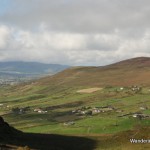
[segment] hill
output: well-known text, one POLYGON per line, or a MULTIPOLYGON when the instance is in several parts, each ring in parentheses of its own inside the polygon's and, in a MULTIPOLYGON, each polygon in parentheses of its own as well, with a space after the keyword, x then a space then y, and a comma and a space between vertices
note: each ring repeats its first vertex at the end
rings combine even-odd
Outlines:
POLYGON ((150 85, 150 77, 149 79, 150 73, 150 58, 146 57, 138 57, 140 58, 136 58, 125 60, 120 62, 105 66, 99 67, 75 67, 67 69, 51 77, 46 77, 36 82, 39 84, 52 84, 60 86, 60 85, 79 86, 98 86, 102 87, 111 86, 123 86, 142 85, 146 86, 150 85))
POLYGON ((17 150, 21 149, 30 150, 30 148, 44 150, 71 150, 69 149, 76 150, 76 149, 81 150, 85 149, 88 150, 92 150, 96 144, 96 141, 83 137, 68 136, 49 134, 40 134, 24 133, 12 127, 6 122, 5 123, 2 117, 0 117, 0 149, 5 150, 11 150, 9 149, 17 150))
POLYGON ((112 135, 88 135, 88 139, 86 135, 70 136, 51 134, 44 134, 24 133, 10 126, 9 125, 8 123, 4 122, 3 118, 1 116, 0 118, 0 149, 6 149, 4 150, 10 149, 17 150, 21 149, 21 150, 25 149, 26 150, 34 149, 34 150, 38 149, 43 150, 71 150, 69 149, 76 150, 93 150, 98 148, 101 149, 105 149, 109 150, 118 148, 124 150, 128 149, 129 150, 134 150, 132 149, 140 150, 149 149, 149 144, 148 142, 144 143, 140 143, 134 144, 136 143, 131 143, 130 140, 138 139, 141 140, 148 140, 149 136, 150 129, 149 127, 143 128, 140 127, 136 129, 122 132, 112 135))
MULTIPOLYGON (((47 137, 51 142, 51 139, 58 138, 61 142, 63 137, 66 144, 69 139, 73 140, 75 145, 80 146, 81 144, 75 142, 73 136, 89 138, 97 142, 95 149, 142 149, 140 150, 149 149, 149 145, 145 144, 131 144, 129 140, 131 137, 149 139, 150 113, 150 87, 149 76, 150 70, 149 66, 150 58, 145 58, 141 57, 123 61, 106 66, 96 67, 75 67, 67 69, 52 76, 42 78, 34 81, 13 86, 0 87, 0 114, 10 125, 23 132, 31 132, 30 134, 26 134, 21 138, 17 139, 16 142, 20 139, 19 143, 23 143, 34 148, 39 148, 38 142, 33 143, 32 139, 37 139, 37 141, 42 141, 43 145, 40 146, 42 147, 47 144, 46 139, 47 137), (63 135, 61 136, 51 136, 56 134, 63 135), (46 136, 45 134, 51 134, 46 136)), ((53 142, 57 145, 58 142, 52 141, 53 142)), ((13 145, 18 143, 8 143, 13 145)), ((85 145, 89 142, 86 140, 85 145)))
POLYGON ((24 62, 15 61, 11 62, 0 62, 0 84, 4 84, 15 83, 22 81, 28 80, 36 78, 40 78, 40 77, 48 75, 52 75, 61 71, 69 67, 70 66, 65 65, 55 64, 47 64, 35 62, 24 62))

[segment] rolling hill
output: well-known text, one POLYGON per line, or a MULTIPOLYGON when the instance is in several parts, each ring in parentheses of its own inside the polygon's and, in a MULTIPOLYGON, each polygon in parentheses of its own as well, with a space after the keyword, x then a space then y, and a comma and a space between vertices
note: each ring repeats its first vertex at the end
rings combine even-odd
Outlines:
POLYGON ((144 146, 140 143, 137 144, 129 143, 130 139, 145 139, 149 136, 150 128, 141 128, 141 127, 134 130, 130 130, 118 133, 119 134, 98 136, 94 135, 90 137, 85 136, 70 136, 51 134, 24 133, 12 127, 0 117, 0 149, 5 150, 35 150, 71 150, 69 149, 76 150, 97 150, 96 147, 106 150, 106 149, 110 150, 115 149, 119 149, 117 148, 124 150, 128 149, 129 150, 134 150, 134 149, 138 150, 142 150, 149 149, 149 147, 148 143, 145 143, 144 146))
MULTIPOLYGON (((18 144, 30 146, 32 148, 39 148, 41 146, 37 144, 38 143, 28 139, 37 139, 37 141, 42 141, 43 145, 41 147, 47 144, 46 139, 47 137, 50 141, 52 137, 57 137, 61 142, 62 136, 67 144, 61 147, 71 145, 67 141, 72 138, 74 144, 80 147, 77 140, 77 144, 74 140, 78 139, 77 137, 83 137, 83 140, 87 138, 95 141, 96 145, 92 146, 91 150, 108 149, 138 149, 142 150, 149 149, 149 144, 144 145, 140 143, 136 145, 130 142, 130 138, 140 138, 149 139, 150 113, 150 78, 149 80, 150 72, 150 58, 144 57, 139 57, 100 67, 74 67, 67 69, 52 76, 48 76, 31 82, 18 84, 14 86, 2 87, 0 89, 0 115, 12 126, 19 130, 26 132, 20 139, 19 143, 5 143, 7 144, 18 145, 18 144), (54 135, 54 134, 63 135, 61 136, 54 135), (73 140, 72 135, 75 136, 73 140)), ((84 147, 87 144, 85 141, 85 145, 81 145, 84 147)))
POLYGON ((120 62, 105 66, 99 67, 73 67, 65 70, 51 77, 46 77, 36 82, 39 84, 43 85, 47 84, 51 84, 61 86, 59 85, 78 86, 98 86, 102 87, 111 86, 126 86, 139 85, 146 86, 150 85, 150 77, 149 79, 150 73, 150 58, 148 57, 137 57, 139 58, 135 58, 126 60, 120 62))

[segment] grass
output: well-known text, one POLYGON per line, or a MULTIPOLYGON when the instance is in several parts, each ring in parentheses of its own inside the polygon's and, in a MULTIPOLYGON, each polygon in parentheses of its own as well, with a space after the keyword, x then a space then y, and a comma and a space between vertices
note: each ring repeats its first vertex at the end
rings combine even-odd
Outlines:
MULTIPOLYGON (((85 89, 87 87, 73 87, 61 86, 58 88, 50 86, 51 87, 41 86, 42 87, 36 86, 31 87, 25 85, 26 87, 21 88, 19 94, 16 86, 14 89, 7 88, 4 90, 0 89, 0 103, 5 104, 2 106, 0 106, 0 112, 5 120, 12 126, 26 133, 51 134, 57 134, 71 136, 73 135, 79 137, 83 136, 97 142, 97 145, 92 149, 96 150, 115 149, 113 150, 121 149, 125 150, 125 147, 130 150, 135 149, 139 149, 144 150, 143 146, 139 145, 138 147, 132 145, 126 141, 122 141, 127 139, 130 137, 124 137, 129 130, 134 130, 138 127, 144 127, 146 128, 150 126, 150 119, 144 119, 140 120, 136 118, 132 118, 131 116, 119 117, 118 116, 129 113, 141 112, 145 114, 150 115, 150 110, 140 110, 140 106, 145 106, 150 107, 150 96, 149 87, 144 87, 141 93, 127 93, 130 87, 126 87, 122 92, 119 87, 107 87, 102 89, 102 90, 91 93, 77 93, 77 91, 81 89, 85 89), (78 109, 83 106, 98 107, 109 105, 113 106, 116 110, 114 110, 109 112, 102 112, 96 115, 88 116, 75 116, 71 114, 72 110, 78 109), (17 114, 11 112, 12 108, 18 107, 20 108, 30 106, 30 110, 23 114, 17 114), (45 114, 34 112, 34 108, 40 108, 45 109, 48 107, 54 108, 49 110, 45 114), (64 123, 69 121, 74 121, 75 125, 64 125, 64 123), (115 135, 119 135, 122 140, 118 139, 117 138, 118 142, 113 140, 115 135), (123 110, 119 113, 115 111, 118 110, 123 110), (119 133, 123 132, 124 136, 119 133)), ((87 88, 91 88, 88 85, 87 88)), ((144 132, 146 133, 146 129, 144 132)))
MULTIPOLYGON (((100 142, 101 140, 106 144, 102 144, 101 150, 102 149, 108 148, 106 141, 109 143, 109 148, 116 149, 117 142, 113 140, 108 138, 111 142, 107 140, 103 141, 107 135, 111 135, 111 139, 114 135, 118 135, 123 139, 124 139, 123 135, 119 135, 121 131, 125 135, 130 130, 134 131, 137 127, 146 128, 150 126, 150 119, 138 119, 131 116, 117 117, 125 114, 134 113, 140 112, 145 114, 150 115, 150 87, 145 84, 142 87, 142 91, 135 93, 137 92, 132 91, 129 85, 133 85, 134 81, 138 81, 139 85, 141 85, 147 81, 149 81, 149 75, 147 72, 143 75, 141 70, 136 68, 135 73, 130 67, 128 74, 124 73, 124 69, 121 67, 119 71, 117 71, 113 68, 101 68, 103 69, 89 67, 87 68, 81 68, 71 69, 67 72, 63 72, 56 75, 50 78, 44 78, 32 83, 24 83, 21 85, 0 88, 0 103, 5 105, 0 106, 0 113, 8 123, 16 128, 21 130, 25 132, 40 133, 48 133, 70 135, 84 135, 88 137, 96 139, 100 142), (88 116, 90 115, 81 116, 73 115, 71 110, 79 109, 84 106, 97 107, 106 106, 110 105, 116 109, 111 111, 102 112, 96 115, 88 116), (22 114, 13 113, 11 109, 17 107, 21 108, 29 106, 31 108, 26 113, 22 114), (90 93, 78 93, 78 91, 85 89, 96 88, 94 87, 102 88, 101 90, 90 93), (45 113, 34 112, 34 108, 41 108, 49 111, 45 113), (73 120, 75 124, 66 126, 63 122, 69 122, 73 120), (142 106, 146 106, 149 108, 146 110, 141 110, 140 107, 142 106), (104 135, 104 137, 97 137, 93 137, 93 135, 104 135), (139 79, 143 79, 147 79, 140 83, 139 79), (119 88, 123 85, 125 86, 123 90, 119 88), (139 75, 136 79, 135 74, 139 75), (121 110, 121 112, 117 112, 116 110, 121 110)), ((118 148, 123 149, 120 144, 118 148)), ((146 131, 142 130, 146 136, 146 131)), ((130 145, 129 150, 133 147, 130 145)))
MULTIPOLYGON (((132 120, 129 118, 119 118, 116 116, 121 115, 115 112, 107 112, 97 115, 90 117, 80 118, 75 121, 75 126, 64 127, 62 121, 61 122, 57 119, 59 114, 65 114, 60 117, 65 121, 66 116, 65 112, 70 112, 74 109, 79 108, 82 106, 102 106, 111 105, 116 108, 123 110, 123 114, 127 113, 140 111, 139 107, 144 104, 150 105, 150 102, 147 100, 150 98, 149 93, 145 92, 146 90, 141 94, 123 95, 124 92, 120 91, 116 94, 116 90, 118 87, 107 88, 90 94, 85 93, 81 94, 82 93, 77 93, 75 88, 70 89, 66 87, 58 89, 54 92, 59 91, 57 94, 37 94, 33 92, 25 96, 19 96, 15 93, 12 94, 14 95, 10 95, 3 100, 3 97, 1 97, 0 100, 4 105, 0 112, 4 112, 9 114, 2 116, 15 127, 24 131, 37 132, 40 127, 40 132, 44 133, 49 132, 60 133, 65 134, 63 133, 70 134, 74 133, 78 134, 82 133, 84 134, 91 133, 115 133, 133 128, 137 124, 137 120, 132 120), (28 113, 19 115, 11 113, 11 108, 18 107, 25 107, 29 105, 31 110, 28 113), (38 107, 45 108, 49 106, 61 106, 51 111, 48 111, 48 113, 44 114, 35 113, 33 110, 38 107), (5 108, 8 104, 9 108, 5 108), (117 122, 118 126, 115 126, 117 122), (76 102, 80 102, 79 104, 76 102)), ((150 123, 149 121, 142 120, 140 124, 144 126, 145 125, 149 125, 150 123)), ((40 91, 44 89, 42 86, 40 90, 39 86, 38 89, 33 91, 40 91)), ((145 110, 144 113, 149 114, 149 110, 145 110)), ((53 87, 52 91, 56 89, 53 87)))

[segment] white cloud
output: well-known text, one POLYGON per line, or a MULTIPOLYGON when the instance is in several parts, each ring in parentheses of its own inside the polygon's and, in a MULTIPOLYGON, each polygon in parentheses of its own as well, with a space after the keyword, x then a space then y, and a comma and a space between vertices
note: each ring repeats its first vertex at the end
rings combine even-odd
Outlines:
POLYGON ((132 2, 128 0, 93 0, 95 1, 87 0, 60 0, 56 1, 48 0, 26 0, 22 1, 18 0, 14 0, 8 8, 2 14, 0 11, 0 18, 1 22, 0 29, 0 61, 18 60, 29 61, 37 61, 49 63, 60 63, 72 65, 102 65, 111 63, 123 59, 139 56, 150 56, 150 21, 149 19, 150 15, 149 0, 132 0, 132 2))
POLYGON ((1 25, 0 28, 0 49, 5 48, 9 39, 11 30, 7 27, 3 25, 1 25))
POLYGON ((0 39, 0 43, 1 47, 0 52, 1 53, 0 60, 13 60, 34 61, 38 61, 48 63, 59 63, 75 65, 102 65, 107 64, 119 59, 123 59, 134 56, 149 55, 150 43, 149 45, 150 35, 150 30, 146 30, 142 37, 136 38, 129 38, 125 36, 121 36, 125 34, 119 31, 113 33, 107 34, 91 34, 65 33, 67 32, 62 33, 54 32, 47 29, 39 30, 35 32, 21 30, 14 28, 10 28, 4 25, 0 27, 1 36, 0 39))

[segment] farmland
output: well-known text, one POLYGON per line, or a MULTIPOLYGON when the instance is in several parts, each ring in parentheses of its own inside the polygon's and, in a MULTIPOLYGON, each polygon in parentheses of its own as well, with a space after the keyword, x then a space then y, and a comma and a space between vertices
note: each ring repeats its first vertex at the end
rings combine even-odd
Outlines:
POLYGON ((142 92, 136 94, 132 93, 131 95, 126 94, 125 91, 116 92, 116 88, 107 88, 100 91, 95 92, 91 94, 83 93, 79 93, 74 89, 70 90, 65 88, 59 93, 54 95, 30 94, 27 96, 23 96, 18 98, 15 94, 10 96, 6 96, 5 101, 4 102, 4 97, 1 97, 0 103, 2 103, 1 110, 1 114, 5 114, 2 116, 13 126, 23 131, 30 132, 36 132, 40 131, 42 133, 46 133, 77 134, 98 133, 96 134, 105 133, 114 133, 134 128, 134 126, 139 125, 143 125, 148 126, 150 123, 150 119, 144 119, 140 120, 136 118, 131 117, 133 116, 117 117, 124 114, 140 112, 142 113, 149 114, 149 109, 144 110, 140 110, 140 107, 145 106, 149 106, 150 104, 149 97, 150 99, 148 88, 144 88, 142 92), (114 110, 110 111, 103 112, 93 115, 85 115, 77 116, 72 114, 72 110, 86 106, 95 107, 106 106, 109 105, 114 106, 114 110), (28 111, 21 114, 12 112, 12 108, 17 108, 30 107, 28 111), (63 123, 67 121, 73 121, 76 123, 70 126, 64 126, 63 123), (37 108, 44 110, 48 109, 46 113, 42 113, 34 112, 34 111, 37 108), (122 110, 122 112, 116 111, 118 110, 122 110), (63 93, 67 93, 66 95, 63 93))
MULTIPOLYGON (((111 149, 111 144, 114 148, 119 144, 115 141, 113 141, 113 136, 119 136, 123 139, 118 139, 118 141, 129 144, 129 150, 133 148, 129 141, 130 133, 131 132, 133 136, 137 129, 138 132, 138 136, 149 138, 150 114, 150 89, 149 82, 146 84, 131 84, 131 82, 121 85, 122 80, 116 81, 116 85, 111 85, 98 83, 99 78, 95 77, 92 84, 90 79, 89 84, 85 85, 79 82, 75 83, 79 74, 75 77, 68 77, 68 71, 70 74, 70 69, 65 71, 51 77, 47 77, 27 83, 23 83, 15 86, 8 86, 0 88, 0 114, 9 124, 17 129, 27 133, 56 134, 81 137, 79 136, 87 137, 98 142, 103 141, 102 147, 104 148, 111 149), (107 147, 106 141, 110 140, 109 147, 107 147), (126 139, 122 138, 125 134, 126 139)), ((97 145, 95 149, 99 149, 101 147, 97 145)), ((107 77, 102 79, 107 81, 107 77)), ((117 72, 123 71, 122 69, 117 72)), ((145 149, 141 145, 141 148, 145 149)))

